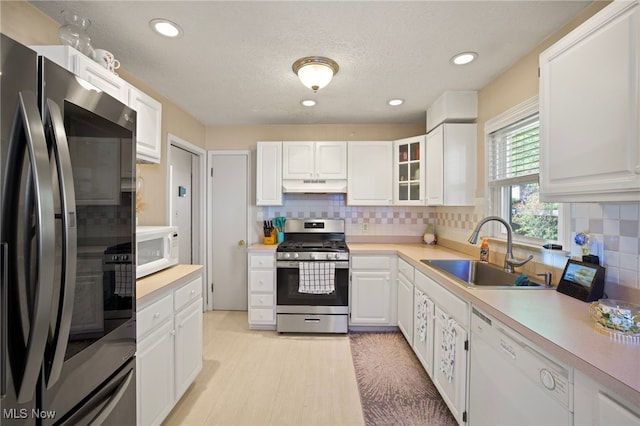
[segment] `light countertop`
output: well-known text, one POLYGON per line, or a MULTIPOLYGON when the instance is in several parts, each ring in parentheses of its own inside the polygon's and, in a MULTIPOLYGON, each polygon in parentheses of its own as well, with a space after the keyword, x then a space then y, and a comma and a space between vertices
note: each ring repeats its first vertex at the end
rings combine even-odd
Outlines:
MULTIPOLYGON (((378 253, 396 254, 420 271, 436 280, 453 293, 466 300, 481 310, 495 317, 560 360, 578 369, 636 406, 640 406, 640 344, 616 341, 609 336, 596 330, 589 314, 589 304, 559 293, 553 289, 533 290, 529 289, 509 290, 468 288, 422 263, 420 259, 471 259, 468 255, 439 246, 431 246, 423 244, 374 244, 348 243, 351 254, 378 253)), ((252 245, 249 250, 276 250, 276 245, 252 245)))
POLYGON ((136 281, 136 303, 140 305, 156 292, 167 289, 168 286, 177 285, 186 280, 197 274, 202 274, 203 265, 182 265, 177 265, 156 273, 141 278, 136 281))

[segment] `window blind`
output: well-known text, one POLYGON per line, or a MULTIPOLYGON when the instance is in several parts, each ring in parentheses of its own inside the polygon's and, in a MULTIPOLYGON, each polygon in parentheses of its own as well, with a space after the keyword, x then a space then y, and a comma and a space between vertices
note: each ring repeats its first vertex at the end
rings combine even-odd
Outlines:
POLYGON ((490 134, 489 153, 489 181, 494 183, 498 181, 504 183, 508 181, 515 183, 519 181, 530 180, 533 175, 537 175, 539 171, 539 118, 537 113, 513 124, 496 131, 490 134))

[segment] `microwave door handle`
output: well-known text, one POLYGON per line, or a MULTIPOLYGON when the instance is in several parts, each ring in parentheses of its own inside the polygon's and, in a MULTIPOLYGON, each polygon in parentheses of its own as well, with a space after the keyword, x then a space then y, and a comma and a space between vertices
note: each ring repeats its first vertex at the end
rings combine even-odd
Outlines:
POLYGON ((50 320, 54 326, 52 330, 53 338, 53 354, 48 358, 52 361, 47 372, 46 383, 47 388, 51 388, 59 379, 67 347, 72 319, 76 281, 77 243, 76 210, 75 193, 69 147, 61 111, 58 105, 50 99, 47 99, 45 107, 45 127, 57 170, 61 209, 61 214, 59 218, 62 222, 62 264, 59 306, 55 307, 55 319, 50 320))
POLYGON ((8 283, 18 286, 19 292, 27 292, 26 280, 31 278, 31 273, 23 269, 19 269, 16 252, 18 248, 16 242, 18 233, 22 231, 25 259, 30 259, 32 240, 36 245, 35 284, 32 297, 33 305, 31 309, 26 306, 29 301, 26 294, 18 295, 21 302, 17 302, 21 324, 15 332, 22 334, 22 338, 14 339, 6 344, 25 344, 23 358, 12 362, 20 364, 21 374, 15 376, 17 401, 23 403, 32 400, 39 376, 47 340, 53 290, 55 238, 54 206, 52 193, 51 172, 46 141, 35 95, 31 92, 20 92, 18 96, 18 106, 13 120, 7 156, 5 178, 2 196, 2 235, 11 236, 9 242, 8 283), (28 202, 34 196, 36 229, 30 226, 31 213, 29 213, 27 224, 22 230, 18 229, 17 213, 21 187, 17 183, 21 178, 24 155, 28 156, 29 166, 26 198, 28 202))

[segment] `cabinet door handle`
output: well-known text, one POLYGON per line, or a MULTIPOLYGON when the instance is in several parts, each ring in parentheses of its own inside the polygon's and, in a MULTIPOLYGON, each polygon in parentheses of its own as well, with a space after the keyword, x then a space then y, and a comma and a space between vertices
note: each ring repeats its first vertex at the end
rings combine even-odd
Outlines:
POLYGON ((634 169, 635 174, 640 175, 640 164, 638 164, 637 166, 636 164, 635 171, 634 169))

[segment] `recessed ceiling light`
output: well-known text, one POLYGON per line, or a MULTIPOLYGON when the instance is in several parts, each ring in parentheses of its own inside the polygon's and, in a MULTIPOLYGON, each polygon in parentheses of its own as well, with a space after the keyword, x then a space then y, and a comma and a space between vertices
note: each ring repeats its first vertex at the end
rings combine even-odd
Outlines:
POLYGON ((301 103, 303 106, 310 107, 314 106, 318 103, 314 100, 310 99, 304 99, 306 100, 302 100, 301 103))
POLYGON ((178 38, 182 36, 183 32, 182 28, 178 25, 168 20, 161 18, 156 18, 149 22, 151 28, 157 33, 166 37, 173 38, 178 38))
POLYGON ((479 55, 475 52, 464 52, 456 55, 450 59, 450 62, 455 65, 462 65, 467 64, 475 60, 478 56, 479 55))
POLYGON ((387 100, 387 104, 391 106, 399 106, 403 104, 404 102, 404 100, 402 99, 392 99, 388 101, 387 100))

